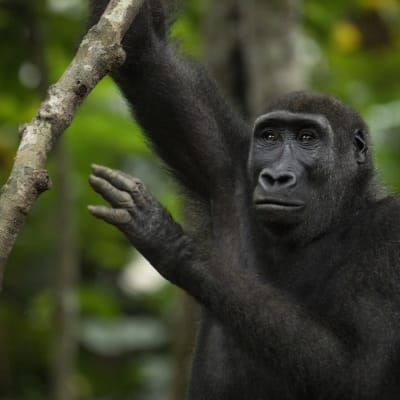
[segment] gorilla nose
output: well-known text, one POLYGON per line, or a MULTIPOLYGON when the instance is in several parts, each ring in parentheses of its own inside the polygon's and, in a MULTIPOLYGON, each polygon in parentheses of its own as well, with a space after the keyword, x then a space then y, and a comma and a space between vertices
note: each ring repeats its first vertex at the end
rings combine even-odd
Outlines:
POLYGON ((262 170, 259 176, 259 182, 263 189, 267 191, 272 190, 287 189, 295 186, 297 181, 294 173, 290 172, 281 171, 277 171, 272 169, 267 168, 262 170))

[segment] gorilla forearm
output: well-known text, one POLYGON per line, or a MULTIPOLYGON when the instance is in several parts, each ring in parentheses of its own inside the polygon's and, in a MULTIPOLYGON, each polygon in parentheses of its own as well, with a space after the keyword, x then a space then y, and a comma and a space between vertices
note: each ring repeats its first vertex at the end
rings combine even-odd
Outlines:
POLYGON ((387 371, 391 363, 389 356, 397 329, 392 326, 392 317, 371 293, 369 304, 363 305, 361 300, 357 299, 352 303, 354 318, 345 329, 354 336, 336 334, 344 327, 339 327, 340 321, 323 322, 323 316, 313 314, 309 309, 294 301, 288 294, 269 283, 261 284, 259 278, 246 269, 238 273, 234 266, 203 262, 199 262, 194 255, 192 260, 184 262, 177 267, 179 286, 193 296, 203 305, 228 329, 230 334, 236 338, 238 346, 251 354, 253 358, 261 361, 280 375, 287 376, 292 387, 300 391, 304 388, 315 391, 309 394, 311 398, 323 398, 322 393, 331 392, 334 399, 363 399, 376 398, 382 381, 382 371, 387 371), (360 331, 358 327, 369 325, 369 331, 360 331), (380 333, 385 330, 385 337, 380 333))

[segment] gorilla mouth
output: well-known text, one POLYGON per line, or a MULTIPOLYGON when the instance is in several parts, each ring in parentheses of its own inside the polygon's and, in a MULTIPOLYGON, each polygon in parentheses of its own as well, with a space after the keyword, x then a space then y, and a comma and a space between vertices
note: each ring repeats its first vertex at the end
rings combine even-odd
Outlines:
POLYGON ((254 202, 256 209, 261 210, 283 210, 292 211, 299 210, 305 207, 305 203, 301 201, 275 198, 260 198, 255 200, 254 202))

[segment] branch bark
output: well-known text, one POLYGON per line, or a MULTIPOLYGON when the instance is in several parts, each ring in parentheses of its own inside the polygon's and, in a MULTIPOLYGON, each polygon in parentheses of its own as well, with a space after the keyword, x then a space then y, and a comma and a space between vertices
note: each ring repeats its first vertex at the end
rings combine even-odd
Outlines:
POLYGON ((41 105, 36 115, 31 122, 20 127, 21 141, 9 179, 0 191, 0 288, 7 259, 22 228, 30 210, 40 194, 51 187, 51 183, 45 167, 47 159, 57 140, 60 136, 71 123, 76 112, 83 101, 100 80, 113 69, 121 65, 125 59, 125 54, 121 45, 121 40, 141 7, 143 0, 111 0, 98 24, 92 27, 83 39, 75 57, 58 82, 49 88, 46 98, 41 105))

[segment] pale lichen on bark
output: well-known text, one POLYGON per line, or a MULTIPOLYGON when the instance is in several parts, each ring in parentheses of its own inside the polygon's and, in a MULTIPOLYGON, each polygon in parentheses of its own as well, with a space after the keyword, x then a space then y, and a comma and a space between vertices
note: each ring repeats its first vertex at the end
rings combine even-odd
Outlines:
POLYGON ((143 0, 111 0, 98 24, 91 28, 82 41, 75 57, 58 82, 49 88, 47 96, 41 105, 36 115, 31 122, 20 127, 21 142, 16 155, 14 165, 9 178, 0 191, 0 287, 6 262, 21 229, 32 206, 40 194, 50 188, 51 182, 46 170, 46 161, 58 138, 70 124, 79 106, 89 93, 106 74, 124 62, 125 54, 121 45, 121 40, 143 3, 143 0))

